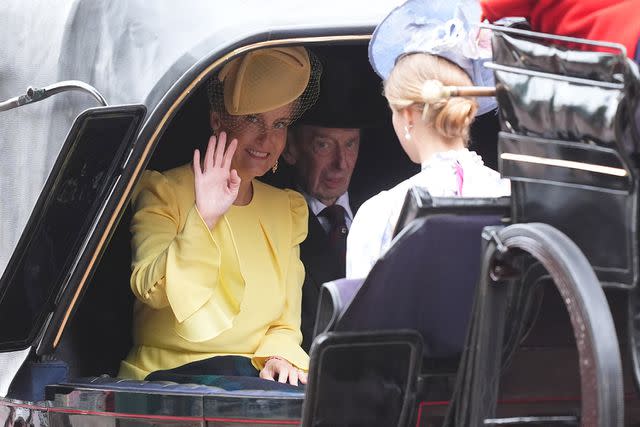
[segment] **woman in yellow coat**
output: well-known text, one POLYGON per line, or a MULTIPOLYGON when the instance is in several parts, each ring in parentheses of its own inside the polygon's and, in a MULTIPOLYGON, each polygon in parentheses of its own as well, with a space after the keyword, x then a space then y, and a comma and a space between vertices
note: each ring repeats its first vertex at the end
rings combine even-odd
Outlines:
POLYGON ((226 370, 230 355, 234 366, 247 365, 263 378, 296 384, 307 381, 308 357, 300 347, 301 289, 305 271, 299 257, 299 245, 307 235, 307 204, 297 192, 276 189, 254 179, 277 167, 277 160, 285 145, 287 126, 316 100, 318 87, 319 68, 303 47, 265 49, 251 52, 227 64, 210 84, 212 134, 204 157, 195 149, 193 163, 162 173, 151 171, 145 173, 133 196, 132 243, 133 250, 131 287, 137 299, 134 311, 134 346, 121 365, 120 377, 143 379, 153 373, 168 371, 207 374, 239 374, 237 369, 226 370))

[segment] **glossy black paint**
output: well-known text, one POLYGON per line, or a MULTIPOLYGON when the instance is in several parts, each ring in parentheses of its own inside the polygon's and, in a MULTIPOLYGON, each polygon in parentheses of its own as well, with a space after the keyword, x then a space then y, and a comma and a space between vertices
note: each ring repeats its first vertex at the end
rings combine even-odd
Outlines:
POLYGON ((0 281, 0 324, 14 326, 0 329, 0 350, 11 351, 39 345, 34 340, 50 324, 56 329, 56 318, 68 308, 67 296, 78 286, 79 276, 83 276, 87 265, 78 261, 96 245, 96 236, 92 232, 99 220, 110 213, 104 206, 113 195, 125 161, 130 151, 139 126, 146 112, 144 106, 95 108, 80 115, 72 128, 42 192, 26 228, 0 281))
POLYGON ((345 427, 359 425, 387 427, 409 425, 414 413, 416 401, 416 380, 422 364, 423 344, 421 335, 411 330, 392 330, 386 331, 338 332, 324 333, 315 338, 311 348, 311 359, 307 389, 303 412, 302 426, 345 427))
POLYGON ((637 389, 632 387, 632 380, 638 381, 637 279, 638 275, 637 201, 638 185, 637 145, 633 127, 633 111, 637 102, 638 77, 634 66, 623 56, 598 52, 572 51, 534 39, 497 33, 493 41, 496 83, 502 131, 499 137, 500 172, 512 180, 512 221, 518 224, 496 234, 498 238, 485 253, 483 281, 474 312, 474 334, 482 348, 470 341, 467 357, 478 349, 483 349, 465 361, 464 376, 468 376, 469 384, 456 387, 456 403, 450 414, 451 423, 475 424, 495 415, 498 398, 497 383, 486 386, 502 369, 495 361, 496 353, 512 361, 500 383, 501 393, 546 396, 565 388, 565 383, 554 388, 554 381, 536 383, 535 378, 526 378, 526 371, 539 369, 540 376, 553 369, 535 366, 534 360, 519 364, 511 351, 521 347, 533 354, 545 354, 541 349, 548 348, 553 365, 563 365, 575 358, 574 368, 579 367, 581 381, 566 388, 566 392, 581 396, 580 405, 561 415, 580 413, 581 425, 619 425, 636 422, 637 414, 623 419, 623 377, 626 396, 630 406, 637 405, 637 389), (534 328, 529 343, 521 343, 528 324, 544 323, 564 312, 557 322, 547 322, 547 330, 542 333, 534 328), (559 289, 558 299, 566 309, 548 306, 549 286, 559 289), (623 297, 608 300, 620 302, 610 306, 601 296, 602 286, 609 293, 618 288, 623 297), (623 375, 620 353, 629 350, 633 365, 627 365, 623 375), (575 342, 566 341, 563 332, 570 319, 575 342), (616 333, 612 329, 611 314, 618 319, 616 333), (496 250, 498 246, 518 248, 513 251, 496 250), (628 301, 630 309, 625 314, 623 308, 628 301), (534 271, 539 262, 544 271, 534 271), (593 281, 592 268, 597 274, 597 281, 593 281), (621 341, 610 341, 617 336, 621 341))
POLYGON ((493 35, 493 59, 497 64, 535 71, 539 71, 588 79, 617 83, 623 82, 623 74, 626 68, 620 57, 607 52, 582 51, 577 49, 569 50, 564 46, 544 44, 544 39, 534 39, 523 37, 518 37, 504 32, 496 31, 493 35))
MULTIPOLYGON (((604 129, 597 135, 598 126, 614 126, 623 111, 613 105, 621 99, 614 89, 599 88, 588 95, 603 95, 607 100, 603 108, 598 108, 595 102, 585 109, 577 108, 563 116, 562 107, 553 106, 553 114, 544 113, 544 101, 533 92, 511 93, 503 97, 507 109, 510 102, 517 107, 509 111, 511 120, 504 130, 535 137, 568 138, 572 143, 583 144, 585 148, 559 143, 558 148, 548 149, 546 141, 536 145, 534 138, 519 145, 520 140, 504 136, 504 152, 523 153, 530 147, 536 147, 543 152, 532 151, 528 153, 560 159, 587 160, 614 167, 620 164, 631 171, 628 179, 606 178, 574 171, 552 172, 549 179, 544 179, 544 169, 504 163, 504 167, 514 179, 515 211, 520 221, 525 220, 528 212, 532 217, 551 218, 558 212, 549 209, 551 195, 571 201, 576 194, 579 198, 591 193, 563 193, 565 187, 607 193, 621 193, 625 198, 637 188, 629 160, 620 146, 617 130, 604 129), (566 121, 554 122, 556 111, 566 121), (519 96, 524 94, 528 101, 521 104, 519 96), (583 139, 580 135, 585 132, 589 136, 583 139), (599 150, 590 150, 591 146, 598 146, 599 150), (559 134, 554 133, 557 125, 559 134)), ((53 395, 49 401, 34 407, 20 406, 45 415, 50 425, 217 425, 243 425, 247 424, 290 425, 298 423, 301 398, 276 403, 266 398, 215 396, 193 394, 177 396, 167 392, 143 392, 137 393, 113 390, 108 387, 96 389, 86 385, 68 384, 50 388, 53 395), (245 419, 241 416, 255 416, 257 419, 245 419)), ((113 188, 114 197, 104 202, 105 210, 118 217, 123 213, 117 211, 117 195, 124 194, 126 185, 137 178, 133 167, 140 159, 144 165, 150 158, 143 158, 146 143, 156 131, 164 132, 164 116, 168 108, 203 69, 221 54, 251 41, 270 40, 289 34, 272 32, 231 41, 218 52, 195 56, 204 58, 186 73, 177 66, 159 82, 149 100, 154 110, 132 151, 130 160, 113 188)), ((612 278, 616 284, 626 287, 635 285, 635 256, 633 266, 612 278)), ((597 73, 613 76, 612 82, 617 82, 617 62, 596 61, 597 73)), ((539 77, 525 76, 514 71, 512 79, 507 71, 502 71, 513 84, 521 89, 529 82, 537 82, 539 77)), ((614 203, 612 209, 608 204, 603 207, 612 215, 627 215, 627 203, 614 203)), ((49 332, 39 351, 46 354, 52 350, 53 332, 49 332)), ((109 215, 104 215, 94 225, 95 237, 105 228, 109 215)), ((73 292, 61 296, 61 301, 70 306, 73 292)), ((535 69, 540 63, 542 71, 546 62, 535 62, 535 55, 529 64, 535 69)), ((576 71, 576 76, 583 78, 597 78, 591 72, 583 75, 576 71)), ((582 205, 573 215, 579 215, 592 205, 582 205)), ((13 407, 5 401, 0 401, 0 410, 13 407)), ((61 314, 56 314, 52 324, 59 324, 61 314)), ((87 256, 79 257, 79 263, 88 262, 87 256)), ((448 394, 430 393, 444 399, 448 394)), ((359 28, 354 30, 370 33, 370 29, 359 28)), ((561 54, 551 53, 546 58, 555 58, 561 54)), ((506 65, 513 66, 519 63, 504 61, 506 65)), ((350 358, 337 359, 336 365, 350 358)), ((340 387, 329 387, 329 394, 340 387)), ((325 31, 318 29, 317 34, 327 35, 325 31)), ((632 208, 635 215, 635 199, 632 208)), ((569 224, 570 216, 563 225, 569 224)), ((574 70, 566 67, 559 70, 574 70)), ((336 35, 344 30, 336 30, 336 35)))
POLYGON ((505 158, 501 158, 500 163, 503 175, 516 179, 527 179, 533 181, 591 187, 612 192, 619 192, 627 194, 633 190, 633 178, 626 170, 626 166, 623 160, 615 149, 607 147, 596 147, 582 143, 559 140, 552 140, 501 132, 499 136, 499 154, 513 154, 539 157, 547 159, 556 159, 575 163, 575 167, 525 162, 505 158), (600 166, 617 169, 618 175, 600 172, 596 170, 578 169, 582 166, 600 166))
POLYGON ((513 222, 542 222, 554 226, 576 241, 593 266, 604 285, 627 288, 636 286, 638 278, 637 196, 638 178, 637 167, 631 156, 634 145, 629 130, 630 119, 627 107, 632 101, 635 78, 625 57, 595 52, 564 52, 559 48, 498 33, 494 39, 495 58, 502 68, 495 71, 497 95, 503 132, 499 136, 500 169, 504 176, 512 180, 513 222), (538 157, 541 163, 509 158, 512 154, 538 157), (546 74, 536 76, 527 75, 530 69, 523 68, 533 62, 533 66, 546 74), (617 171, 593 170, 594 166, 606 166, 617 171), (599 79, 576 83, 574 78, 599 79), (534 53, 545 61, 533 61, 534 53), (616 84, 610 85, 614 71, 616 84), (585 164, 590 170, 580 169, 585 164), (599 87, 603 84, 616 87, 599 87))
POLYGON ((516 68, 495 70, 497 92, 496 96, 500 105, 500 114, 504 129, 520 134, 574 141, 594 142, 606 146, 614 145, 617 139, 615 128, 620 102, 623 95, 620 89, 604 88, 578 84, 537 76, 526 75, 516 68))

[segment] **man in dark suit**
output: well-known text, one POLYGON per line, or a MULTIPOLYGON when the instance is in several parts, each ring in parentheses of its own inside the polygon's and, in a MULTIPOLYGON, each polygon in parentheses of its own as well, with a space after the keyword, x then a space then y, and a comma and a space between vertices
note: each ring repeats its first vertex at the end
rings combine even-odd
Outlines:
POLYGON ((388 112, 386 101, 379 92, 380 80, 368 64, 367 52, 360 45, 324 48, 319 47, 314 50, 323 66, 318 102, 289 129, 287 146, 282 156, 286 164, 284 173, 290 181, 281 186, 294 188, 305 196, 309 207, 308 237, 301 245, 301 256, 306 272, 303 288, 301 329, 303 334, 303 349, 309 350, 314 329, 320 289, 323 283, 345 277, 346 236, 356 210, 348 190, 359 153, 362 128, 374 127, 388 112))
POLYGON ((360 129, 349 127, 338 127, 341 123, 336 122, 336 128, 309 124, 309 120, 291 129, 289 133, 287 148, 283 154, 285 161, 295 169, 296 188, 306 197, 309 208, 308 238, 301 244, 301 258, 305 266, 305 281, 303 286, 302 317, 303 348, 308 351, 311 343, 320 288, 323 283, 345 276, 346 237, 353 218, 353 213, 349 198, 348 189, 352 173, 357 160, 360 142, 360 129))

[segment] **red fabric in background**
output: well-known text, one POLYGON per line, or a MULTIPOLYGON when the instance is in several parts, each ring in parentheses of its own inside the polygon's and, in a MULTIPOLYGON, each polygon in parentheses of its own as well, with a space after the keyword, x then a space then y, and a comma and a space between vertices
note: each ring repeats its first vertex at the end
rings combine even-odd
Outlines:
POLYGON ((635 58, 640 36, 640 0, 480 0, 484 18, 492 22, 505 17, 525 17, 530 23, 534 31, 605 41, 617 42, 625 45, 629 58, 635 58))

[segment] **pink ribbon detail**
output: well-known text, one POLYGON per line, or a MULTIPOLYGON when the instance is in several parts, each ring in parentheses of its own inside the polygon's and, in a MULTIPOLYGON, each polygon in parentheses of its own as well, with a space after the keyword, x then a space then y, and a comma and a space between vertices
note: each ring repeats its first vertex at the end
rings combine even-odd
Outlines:
POLYGON ((462 192, 464 180, 464 172, 462 167, 459 162, 455 162, 454 167, 456 176, 456 180, 458 188, 458 196, 462 196, 462 192))

